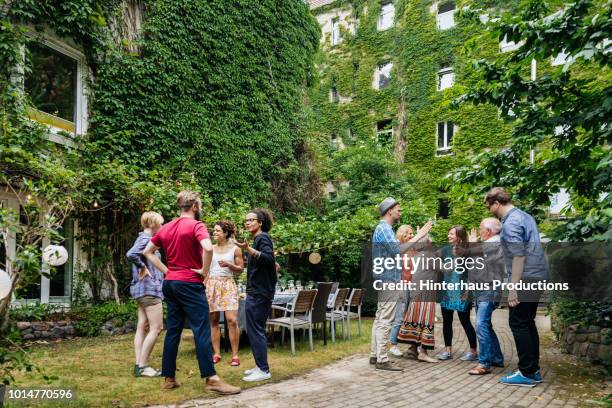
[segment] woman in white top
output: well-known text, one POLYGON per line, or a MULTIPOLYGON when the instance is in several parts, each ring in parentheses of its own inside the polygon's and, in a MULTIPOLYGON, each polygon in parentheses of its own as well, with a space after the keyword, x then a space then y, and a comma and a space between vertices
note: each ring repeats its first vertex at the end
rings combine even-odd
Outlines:
POLYGON ((213 255, 209 274, 205 282, 206 291, 209 307, 211 326, 211 337, 214 355, 212 360, 216 364, 221 360, 220 351, 220 330, 219 326, 220 312, 225 312, 232 351, 231 366, 237 366, 241 364, 238 355, 239 338, 240 332, 237 322, 239 299, 239 295, 233 273, 239 274, 243 272, 244 263, 241 249, 235 245, 232 238, 235 232, 235 227, 231 222, 223 220, 215 223, 213 233, 216 243, 213 247, 213 255))

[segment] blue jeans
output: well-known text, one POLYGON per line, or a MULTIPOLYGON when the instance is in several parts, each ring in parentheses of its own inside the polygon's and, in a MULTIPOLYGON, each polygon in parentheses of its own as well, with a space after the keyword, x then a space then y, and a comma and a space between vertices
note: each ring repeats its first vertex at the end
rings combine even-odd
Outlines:
POLYGON ((166 333, 164 341, 162 361, 162 377, 175 377, 176 369, 176 360, 181 336, 186 317, 193 332, 197 359, 202 379, 216 375, 213 360, 211 342, 211 330, 209 318, 209 308, 203 284, 179 281, 164 280, 162 289, 167 306, 166 333))
POLYGON ((403 294, 403 299, 401 307, 397 307, 396 312, 394 323, 393 323, 390 336, 390 343, 394 345, 398 345, 398 337, 399 331, 404 319, 405 313, 406 313, 409 301, 409 291, 404 289, 403 294))
POLYGON ((479 347, 479 364, 490 370, 492 364, 502 364, 504 359, 496 333, 494 332, 491 320, 492 314, 496 307, 495 301, 479 301, 475 301, 476 307, 476 331, 479 347))
POLYGON ((264 296, 255 294, 256 295, 247 294, 245 305, 246 325, 247 334, 256 365, 264 372, 269 372, 269 367, 267 357, 267 348, 266 325, 267 318, 270 315, 272 300, 264 296))

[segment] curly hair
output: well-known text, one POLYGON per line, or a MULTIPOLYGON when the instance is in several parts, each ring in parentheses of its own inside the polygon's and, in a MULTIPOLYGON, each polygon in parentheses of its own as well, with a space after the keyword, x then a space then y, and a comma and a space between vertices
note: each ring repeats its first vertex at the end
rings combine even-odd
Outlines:
POLYGON ((231 222, 227 220, 220 220, 213 225, 218 226, 222 229, 226 237, 226 239, 232 238, 234 235, 236 230, 235 225, 231 222))
POLYGON ((255 208, 248 212, 256 215, 258 220, 261 224, 261 230, 264 232, 269 232, 273 225, 274 221, 272 214, 269 210, 260 208, 255 208))

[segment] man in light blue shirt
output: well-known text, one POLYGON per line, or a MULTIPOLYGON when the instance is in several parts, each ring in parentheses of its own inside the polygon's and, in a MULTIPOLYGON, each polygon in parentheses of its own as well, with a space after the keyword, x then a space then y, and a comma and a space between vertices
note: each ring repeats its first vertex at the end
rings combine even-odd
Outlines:
MULTIPOLYGON (((517 208, 512 204, 510 195, 502 187, 495 187, 488 192, 485 197, 485 205, 490 212, 502 221, 501 243, 507 270, 510 274, 512 284, 523 282, 529 284, 536 283, 548 279, 548 270, 541 244, 536 222, 532 216, 517 208)), ((515 342, 519 359, 517 371, 499 380, 502 384, 533 387, 542 380, 539 364, 539 337, 535 321, 538 303, 543 291, 537 290, 526 290, 522 291, 510 290, 508 294, 509 316, 509 323, 515 342)))
MULTIPOLYGON (((397 284, 401 282, 402 269, 395 260, 412 245, 412 241, 418 241, 431 230, 432 223, 428 222, 409 243, 401 245, 392 228, 401 218, 401 209, 399 204, 395 199, 388 197, 379 204, 378 208, 381 219, 374 232, 372 238, 373 277, 375 282, 386 284, 397 284)), ((387 346, 392 326, 395 319, 396 311, 402 302, 403 291, 400 286, 394 289, 387 289, 377 290, 378 294, 377 310, 372 329, 370 364, 375 365, 377 369, 391 371, 403 371, 403 369, 394 366, 389 362, 387 346)))

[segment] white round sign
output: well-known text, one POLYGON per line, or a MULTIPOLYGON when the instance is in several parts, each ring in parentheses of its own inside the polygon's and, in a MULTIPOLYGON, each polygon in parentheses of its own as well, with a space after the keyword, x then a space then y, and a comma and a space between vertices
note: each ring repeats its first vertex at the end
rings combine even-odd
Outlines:
POLYGON ((10 292, 12 281, 11 283, 11 278, 7 272, 1 269, 0 270, 0 299, 5 299, 3 298, 7 297, 10 292))
POLYGON ((67 262, 68 257, 68 253, 65 247, 58 245, 48 245, 43 251, 42 257, 44 262, 52 266, 60 266, 67 262))

